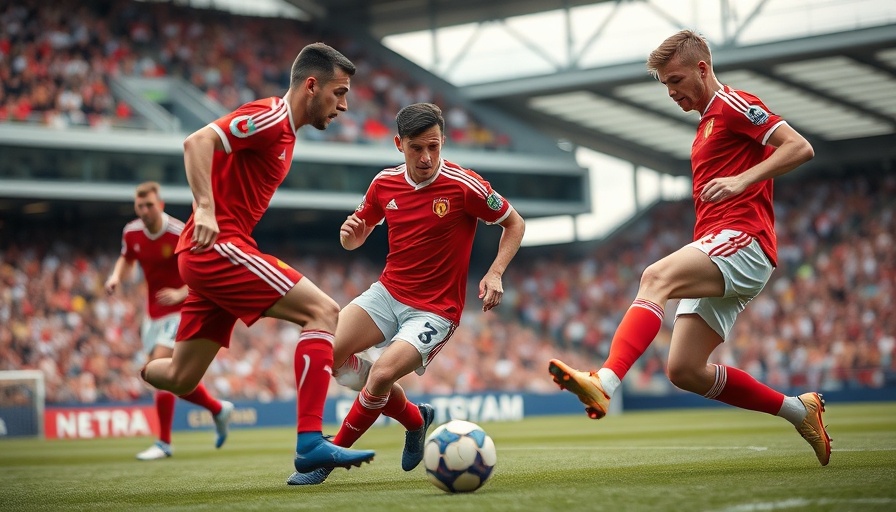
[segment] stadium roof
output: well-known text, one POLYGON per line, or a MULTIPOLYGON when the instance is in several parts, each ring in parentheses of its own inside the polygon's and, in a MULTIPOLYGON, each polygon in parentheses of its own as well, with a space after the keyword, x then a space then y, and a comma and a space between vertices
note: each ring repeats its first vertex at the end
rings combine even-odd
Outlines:
MULTIPOLYGON (((721 44, 714 44, 714 67, 721 81, 756 94, 812 142, 817 155, 812 165, 840 170, 867 163, 893 165, 896 154, 896 24, 748 45, 738 44, 737 37, 760 14, 767 1, 761 1, 729 31, 734 33, 721 44)), ((698 116, 684 114, 647 73, 643 60, 633 61, 587 68, 572 66, 536 76, 519 77, 461 87, 467 98, 492 104, 560 139, 672 175, 690 176, 689 150, 698 116)), ((608 2, 594 0, 369 0, 287 0, 314 17, 366 29, 373 37, 497 20, 522 15, 608 2)), ((673 23, 682 24, 662 10, 662 3, 639 2, 673 23)))

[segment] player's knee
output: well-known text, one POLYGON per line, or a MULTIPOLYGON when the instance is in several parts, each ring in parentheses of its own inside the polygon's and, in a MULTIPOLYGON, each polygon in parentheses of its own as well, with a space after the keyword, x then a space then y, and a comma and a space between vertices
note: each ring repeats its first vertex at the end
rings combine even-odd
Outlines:
POLYGON ((694 368, 684 365, 670 363, 667 369, 667 374, 671 383, 680 389, 700 394, 702 385, 702 375, 694 368))
POLYGON ((331 332, 335 332, 335 329, 337 322, 340 309, 338 303, 328 296, 318 301, 315 305, 310 308, 311 320, 318 324, 330 326, 331 332))
POLYGON ((201 374, 197 379, 195 376, 187 374, 173 374, 169 382, 168 391, 178 396, 186 395, 194 391, 199 385, 201 381, 201 374))
POLYGON ((646 268, 642 274, 640 284, 639 294, 643 292, 655 292, 664 290, 668 283, 665 272, 663 272, 662 265, 655 263, 646 268))
POLYGON ((380 365, 373 365, 369 373, 367 380, 367 387, 378 389, 384 388, 388 389, 396 381, 402 376, 398 375, 395 375, 393 369, 391 368, 380 365))

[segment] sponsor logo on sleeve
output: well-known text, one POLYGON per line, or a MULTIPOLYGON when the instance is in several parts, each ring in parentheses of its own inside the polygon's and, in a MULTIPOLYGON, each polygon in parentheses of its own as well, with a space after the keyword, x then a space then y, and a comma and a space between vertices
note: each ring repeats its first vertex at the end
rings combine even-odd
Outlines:
POLYGON ((758 106, 753 105, 744 113, 750 120, 753 124, 758 126, 766 123, 769 119, 769 114, 765 110, 758 106))
POLYGON ((245 138, 254 133, 257 129, 253 119, 249 116, 238 116, 232 119, 229 126, 230 132, 236 137, 241 138, 245 138))
POLYGON ((486 202, 489 208, 495 211, 499 211, 502 207, 504 203, 504 199, 497 192, 493 191, 486 197, 486 202))

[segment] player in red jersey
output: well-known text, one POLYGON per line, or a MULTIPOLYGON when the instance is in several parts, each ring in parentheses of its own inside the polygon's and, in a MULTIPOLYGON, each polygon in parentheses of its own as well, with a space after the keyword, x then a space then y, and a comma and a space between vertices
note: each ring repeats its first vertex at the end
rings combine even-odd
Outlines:
POLYGON ((680 299, 672 335, 667 370, 671 382, 679 388, 738 407, 780 416, 791 422, 812 447, 821 465, 829 464, 831 442, 823 423, 824 404, 819 394, 812 392, 795 397, 787 396, 761 383, 740 369, 708 362, 711 353, 728 335, 739 312, 762 290, 777 263, 772 196, 773 179, 798 167, 814 156, 813 148, 804 138, 754 96, 720 83, 714 74, 709 47, 701 36, 686 29, 665 40, 649 57, 648 68, 659 81, 667 86, 669 96, 685 111, 697 111, 701 118, 692 148, 693 196, 696 212, 695 241, 644 269, 638 294, 615 333, 607 360, 597 372, 580 372, 555 359, 548 365, 555 382, 578 396, 593 419, 605 416, 610 399, 629 369, 658 333, 668 299, 680 299))
MULTIPOLYGON (((383 170, 373 179, 360 205, 339 228, 342 247, 351 251, 362 245, 376 226, 383 221, 388 225, 389 251, 381 278, 340 312, 334 352, 337 381, 360 392, 333 442, 348 448, 383 414, 399 421, 407 430, 401 468, 408 472, 422 461, 425 434, 435 415, 429 404, 411 404, 397 380, 415 370, 419 375, 446 344, 461 319, 474 234, 479 221, 502 226, 503 232, 494 261, 479 284, 479 294, 485 312, 500 304, 503 294, 502 275, 519 248, 526 227, 523 218, 478 174, 441 158, 445 124, 439 107, 427 102, 404 107, 396 117, 398 132, 394 144, 405 157, 405 164, 383 170), (375 362, 357 354, 376 346, 385 349, 375 362)), ((309 473, 294 473, 287 481, 293 485, 321 484, 330 472, 321 470, 309 473)))
MULTIPOLYGON (((178 272, 177 257, 174 251, 184 226, 182 222, 164 213, 164 204, 159 195, 159 184, 155 182, 144 182, 136 188, 134 206, 139 218, 127 224, 123 230, 121 254, 105 284, 106 293, 113 294, 119 285, 123 275, 129 275, 138 261, 146 280, 148 296, 146 315, 143 322, 141 337, 150 360, 171 357, 175 343, 175 336, 180 320, 180 311, 188 290, 178 272)), ((138 460, 153 460, 172 456, 171 435, 176 396, 166 391, 156 391, 155 396, 156 410, 159 418, 160 434, 157 442, 137 455, 138 460)), ((191 392, 180 397, 203 407, 212 414, 217 430, 216 448, 220 448, 226 440, 229 421, 234 405, 227 401, 219 401, 212 397, 201 383, 191 392)))
POLYGON ((273 97, 250 102, 190 135, 184 143, 186 175, 194 196, 194 210, 177 244, 180 274, 189 286, 173 356, 148 362, 142 373, 145 380, 156 387, 183 394, 195 388, 220 348, 227 347, 237 318, 250 326, 262 316, 290 321, 303 327, 295 353, 295 371, 297 390, 297 439, 294 463, 297 471, 358 466, 373 459, 374 452, 342 449, 322 437, 322 416, 333 363, 333 340, 340 306, 308 279, 278 258, 261 252, 250 234, 268 206, 273 195, 290 170, 297 129, 307 124, 323 131, 339 113, 348 110, 346 97, 356 66, 339 52, 322 43, 313 43, 301 50, 291 69, 290 87, 284 97, 273 97))

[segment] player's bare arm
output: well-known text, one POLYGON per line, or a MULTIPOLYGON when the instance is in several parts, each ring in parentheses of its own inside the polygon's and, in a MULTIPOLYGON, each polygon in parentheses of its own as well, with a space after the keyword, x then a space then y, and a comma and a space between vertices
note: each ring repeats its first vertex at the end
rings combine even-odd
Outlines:
POLYGON ((737 176, 716 178, 708 182, 701 193, 701 200, 708 202, 718 202, 742 193, 749 186, 760 181, 777 177, 790 171, 814 157, 814 151, 810 143, 795 130, 788 125, 782 124, 773 132, 767 143, 777 149, 765 160, 737 176))
POLYGON ((224 150, 224 146, 219 137, 212 128, 206 126, 190 135, 184 142, 184 155, 186 174, 188 182, 194 197, 194 231, 192 240, 193 246, 192 251, 201 252, 209 249, 214 243, 220 231, 215 216, 215 208, 211 182, 212 166, 214 151, 224 150))
POLYGON ((173 305, 182 303, 186 298, 188 294, 188 285, 177 288, 163 288, 158 291, 156 297, 161 305, 173 305))
POLYGON ((110 295, 114 293, 121 281, 121 277, 126 274, 129 275, 133 268, 135 263, 134 261, 128 261, 124 256, 120 256, 116 262, 112 273, 108 278, 104 286, 106 292, 110 295))
POLYGON ((369 235, 376 226, 368 227, 363 219, 359 218, 356 214, 352 213, 341 226, 340 231, 340 242, 343 248, 347 250, 353 250, 363 245, 369 235))
POLYGON ((525 222, 516 210, 512 210, 506 219, 499 224, 503 229, 496 257, 489 269, 479 284, 479 296, 483 301, 482 311, 488 311, 501 303, 503 296, 502 276, 507 267, 519 249, 525 230, 525 222))

